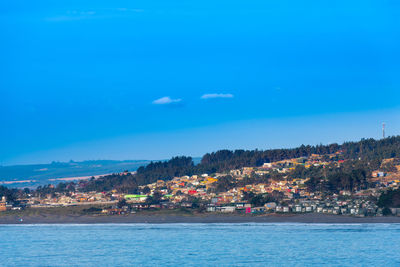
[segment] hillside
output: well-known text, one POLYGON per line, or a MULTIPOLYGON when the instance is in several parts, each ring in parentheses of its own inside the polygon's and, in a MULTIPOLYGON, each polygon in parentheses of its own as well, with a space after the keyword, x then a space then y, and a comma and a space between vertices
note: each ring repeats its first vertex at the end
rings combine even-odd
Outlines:
MULTIPOLYGON (((169 180, 176 176, 199 174, 206 173, 210 174, 219 172, 223 172, 244 167, 255 167, 260 166, 264 163, 273 162, 291 158, 308 157, 315 153, 324 156, 337 154, 336 159, 329 160, 348 160, 349 162, 340 169, 340 175, 347 175, 353 171, 369 172, 379 167, 383 159, 387 158, 400 157, 400 135, 379 140, 371 139, 364 139, 358 142, 347 142, 341 145, 337 144, 310 146, 301 146, 297 148, 289 149, 278 149, 261 151, 259 150, 222 150, 212 153, 208 153, 203 156, 199 164, 194 164, 192 158, 188 157, 175 157, 168 161, 158 162, 153 162, 138 169, 136 174, 122 175, 113 175, 107 176, 85 183, 84 187, 88 190, 107 190, 114 188, 122 192, 135 192, 138 186, 156 182, 158 180, 169 180)), ((319 169, 319 173, 310 176, 317 176, 323 172, 319 169)))

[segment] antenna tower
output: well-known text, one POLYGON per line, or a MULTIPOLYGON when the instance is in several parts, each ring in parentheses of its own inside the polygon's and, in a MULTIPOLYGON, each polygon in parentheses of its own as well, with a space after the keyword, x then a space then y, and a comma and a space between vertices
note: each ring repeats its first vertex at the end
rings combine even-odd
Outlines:
POLYGON ((386 127, 385 123, 382 123, 382 128, 383 138, 385 138, 385 125, 386 127))

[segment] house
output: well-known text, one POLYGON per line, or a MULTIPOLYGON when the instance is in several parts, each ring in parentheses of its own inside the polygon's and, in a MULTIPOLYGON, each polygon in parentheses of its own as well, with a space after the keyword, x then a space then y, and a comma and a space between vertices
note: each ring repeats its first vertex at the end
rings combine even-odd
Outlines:
POLYGON ((284 213, 288 213, 290 211, 289 207, 283 207, 283 211, 284 213))
POLYGON ((208 213, 209 212, 215 212, 216 210, 216 209, 215 205, 209 204, 211 205, 208 205, 206 209, 208 213))
POLYGON ((387 175, 383 172, 378 170, 372 172, 372 177, 376 178, 379 177, 384 177, 387 175))
POLYGON ((251 213, 263 213, 267 210, 266 209, 263 205, 262 207, 255 207, 251 209, 251 213))
POLYGON ((216 211, 227 213, 234 212, 236 208, 235 206, 222 206, 220 207, 216 207, 216 211))
POLYGON ((390 208, 391 212, 393 215, 397 215, 400 216, 400 208, 390 208))
POLYGON ((197 191, 194 189, 190 190, 188 190, 188 194, 191 195, 193 195, 197 194, 197 191))
POLYGON ((277 204, 274 202, 270 202, 268 203, 267 203, 263 206, 268 210, 274 210, 276 208, 277 204))
POLYGON ((0 202, 0 212, 10 210, 12 207, 12 205, 9 205, 7 202, 7 200, 5 196, 3 196, 0 202))
POLYGON ((237 170, 231 170, 230 173, 231 175, 236 176, 240 176, 242 174, 241 170, 235 169, 237 170))
POLYGON ((243 172, 242 170, 243 175, 245 175, 250 176, 253 171, 254 168, 252 167, 243 167, 243 172))
POLYGON ((0 202, 0 212, 5 211, 9 210, 8 209, 8 208, 6 204, 6 202, 0 202))
POLYGON ((219 199, 216 197, 214 197, 211 199, 211 203, 214 204, 218 203, 219 199))
POLYGON ((262 167, 263 168, 267 169, 271 169, 273 166, 273 164, 271 163, 264 163, 262 167))
POLYGON ((131 194, 127 195, 124 195, 124 198, 128 201, 132 201, 141 202, 146 200, 147 199, 147 195, 140 195, 131 194))

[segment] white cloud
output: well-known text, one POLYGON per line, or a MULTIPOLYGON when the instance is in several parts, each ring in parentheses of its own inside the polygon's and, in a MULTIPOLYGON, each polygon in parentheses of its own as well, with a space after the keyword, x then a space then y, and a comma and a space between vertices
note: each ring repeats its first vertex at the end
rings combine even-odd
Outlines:
POLYGON ((205 94, 201 96, 201 99, 205 99, 220 98, 232 98, 235 96, 232 94, 226 94, 218 93, 214 93, 212 94, 205 94))
POLYGON ((152 103, 154 104, 161 105, 177 103, 182 101, 182 99, 173 99, 168 96, 166 96, 161 98, 160 98, 153 101, 152 103))

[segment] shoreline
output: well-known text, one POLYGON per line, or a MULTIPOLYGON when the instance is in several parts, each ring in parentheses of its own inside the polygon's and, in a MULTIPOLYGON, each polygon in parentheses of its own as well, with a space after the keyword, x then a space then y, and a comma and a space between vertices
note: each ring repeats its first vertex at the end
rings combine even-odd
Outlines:
POLYGON ((313 213, 309 214, 291 214, 283 215, 279 214, 257 215, 208 214, 184 215, 172 215, 153 214, 149 215, 141 214, 119 215, 64 215, 48 214, 20 216, 16 215, 10 215, 0 216, 0 225, 9 224, 97 224, 140 223, 158 224, 173 223, 298 223, 343 224, 378 223, 400 223, 400 217, 391 216, 387 217, 358 217, 339 215, 318 214, 313 213))

